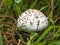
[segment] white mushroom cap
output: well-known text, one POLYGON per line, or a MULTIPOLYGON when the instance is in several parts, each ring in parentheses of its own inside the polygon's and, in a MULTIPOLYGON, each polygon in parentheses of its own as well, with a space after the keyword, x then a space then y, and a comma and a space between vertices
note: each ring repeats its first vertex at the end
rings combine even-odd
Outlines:
POLYGON ((27 29, 33 31, 41 31, 47 27, 48 25, 48 20, 46 16, 41 12, 39 10, 33 9, 29 9, 27 10, 21 14, 21 17, 20 15, 17 22, 17 26, 18 28, 21 27, 24 29, 27 29))

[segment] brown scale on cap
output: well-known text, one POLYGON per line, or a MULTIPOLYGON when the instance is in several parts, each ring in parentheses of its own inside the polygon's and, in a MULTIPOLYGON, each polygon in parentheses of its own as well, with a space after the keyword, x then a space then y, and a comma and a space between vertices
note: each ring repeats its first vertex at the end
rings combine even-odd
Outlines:
POLYGON ((35 18, 38 19, 40 17, 36 16, 35 18))
POLYGON ((35 20, 33 19, 32 19, 33 21, 35 20))
POLYGON ((30 10, 28 10, 28 13, 31 14, 30 10))
POLYGON ((33 25, 33 22, 30 21, 30 25, 33 25))
POLYGON ((26 10, 24 13, 27 14, 26 10))

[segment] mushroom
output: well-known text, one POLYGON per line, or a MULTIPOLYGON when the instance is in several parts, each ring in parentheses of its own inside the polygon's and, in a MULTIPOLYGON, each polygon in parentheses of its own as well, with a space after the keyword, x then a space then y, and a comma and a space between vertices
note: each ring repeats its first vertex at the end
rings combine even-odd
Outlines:
POLYGON ((34 9, 29 9, 27 10, 20 15, 17 21, 17 25, 18 29, 20 27, 22 27, 22 29, 27 29, 31 31, 41 31, 45 29, 46 27, 47 29, 48 23, 48 19, 41 11, 34 9))

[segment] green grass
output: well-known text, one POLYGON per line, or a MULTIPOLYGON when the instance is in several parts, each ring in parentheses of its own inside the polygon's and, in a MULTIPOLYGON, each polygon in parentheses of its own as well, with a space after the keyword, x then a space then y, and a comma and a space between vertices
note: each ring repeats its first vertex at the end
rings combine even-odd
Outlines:
POLYGON ((7 44, 8 42, 6 37, 4 37, 8 34, 10 34, 11 35, 9 31, 11 30, 12 31, 13 30, 12 34, 16 34, 11 36, 13 37, 11 38, 14 38, 13 40, 15 40, 19 42, 18 40, 19 39, 20 39, 22 44, 25 45, 47 45, 45 44, 50 45, 56 45, 54 44, 59 45, 60 45, 59 41, 60 43, 60 0, 1 0, 0 3, 0 45, 5 44, 7 44), (18 31, 20 31, 23 29, 18 30, 20 29, 17 29, 16 25, 16 21, 23 11, 24 13, 24 11, 28 9, 36 9, 41 11, 48 17, 49 25, 45 30, 40 33, 42 34, 36 33, 38 32, 34 32, 26 31, 26 30, 22 33, 18 31), (15 39, 16 37, 13 36, 17 35, 19 37, 17 40, 15 39), (49 35, 49 33, 53 33, 52 36, 49 35), (27 42, 26 39, 26 38, 28 38, 27 42), (50 36, 51 38, 48 37, 50 36), (7 40, 7 43, 6 42, 7 40))

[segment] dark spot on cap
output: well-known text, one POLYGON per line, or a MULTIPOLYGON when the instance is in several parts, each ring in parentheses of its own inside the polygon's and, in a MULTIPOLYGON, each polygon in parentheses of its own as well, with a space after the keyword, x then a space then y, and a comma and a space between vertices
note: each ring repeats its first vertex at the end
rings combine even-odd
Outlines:
POLYGON ((27 23, 27 21, 24 22, 27 23))
POLYGON ((48 24, 47 22, 46 24, 48 24))
POLYGON ((45 17, 46 16, 42 15, 41 18, 45 17))
POLYGON ((22 21, 24 21, 23 18, 22 21))
POLYGON ((25 17, 24 19, 26 19, 25 17))
POLYGON ((31 14, 30 10, 28 10, 28 13, 31 14))
POLYGON ((41 18, 43 17, 42 15, 41 18))
POLYGON ((33 22, 30 21, 30 24, 33 25, 33 22))
POLYGON ((27 14, 27 12, 24 13, 27 14))
POLYGON ((36 14, 37 13, 33 14, 36 15, 36 14))
POLYGON ((44 23, 44 21, 41 22, 44 23))
POLYGON ((36 16, 35 19, 36 17, 36 19, 40 17, 36 16))
POLYGON ((32 19, 33 21, 35 20, 33 19, 32 19))

